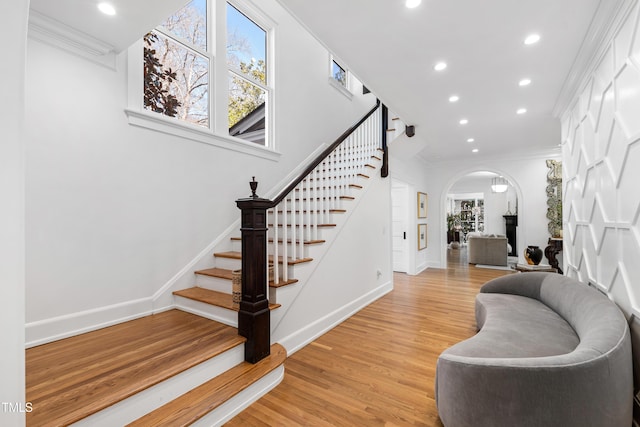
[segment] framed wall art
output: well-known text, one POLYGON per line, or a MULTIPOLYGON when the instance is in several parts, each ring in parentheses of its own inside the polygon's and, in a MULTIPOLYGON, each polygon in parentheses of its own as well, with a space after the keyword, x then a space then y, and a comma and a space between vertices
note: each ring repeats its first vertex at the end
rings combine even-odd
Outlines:
POLYGON ((418 250, 426 249, 427 245, 427 224, 418 224, 418 250))
POLYGON ((417 195, 417 209, 418 215, 417 213, 418 218, 427 218, 427 210, 428 202, 427 195, 426 193, 418 192, 417 195))

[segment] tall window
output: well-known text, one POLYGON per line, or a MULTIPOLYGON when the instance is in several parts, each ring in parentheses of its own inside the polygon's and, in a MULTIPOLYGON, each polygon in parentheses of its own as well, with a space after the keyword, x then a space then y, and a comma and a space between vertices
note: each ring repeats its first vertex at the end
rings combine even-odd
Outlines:
POLYGON ((207 16, 207 0, 192 0, 187 5, 171 16, 157 28, 144 36, 144 108, 162 114, 205 127, 209 127, 210 117, 209 86, 209 72, 212 60, 208 47, 207 16))
POLYGON ((231 4, 227 3, 227 53, 227 62, 229 77, 228 117, 229 135, 264 145, 266 141, 266 120, 268 111, 267 104, 269 97, 267 67, 267 32, 261 27, 231 4))
POLYGON ((143 37, 144 61, 130 62, 136 74, 143 62, 143 77, 131 73, 131 85, 135 90, 129 98, 132 108, 128 110, 130 121, 135 124, 165 131, 215 145, 231 144, 241 151, 258 152, 257 146, 268 146, 270 108, 272 97, 268 42, 269 30, 275 25, 247 0, 192 0, 143 37), (177 120, 159 121, 147 114, 139 114, 140 85, 143 80, 143 109, 177 120), (256 144, 237 144, 237 137, 256 144), (185 122, 194 126, 181 126, 185 122))

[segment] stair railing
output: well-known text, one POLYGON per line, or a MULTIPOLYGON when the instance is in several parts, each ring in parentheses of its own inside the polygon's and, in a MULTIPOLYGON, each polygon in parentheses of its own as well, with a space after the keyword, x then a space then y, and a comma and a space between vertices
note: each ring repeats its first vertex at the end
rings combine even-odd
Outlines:
POLYGON ((373 108, 314 159, 271 200, 260 198, 256 193, 258 183, 253 179, 251 183, 252 194, 250 198, 237 200, 237 205, 241 210, 242 261, 242 288, 238 319, 238 332, 247 339, 245 346, 245 360, 253 364, 269 355, 270 341, 270 319, 268 297, 269 269, 273 270, 272 280, 276 286, 289 282, 289 266, 305 260, 305 245, 319 240, 319 228, 329 226, 330 214, 340 208, 342 200, 352 198, 351 192, 373 157, 381 150, 383 176, 386 176, 387 167, 386 128, 386 107, 381 108, 379 99, 373 108))

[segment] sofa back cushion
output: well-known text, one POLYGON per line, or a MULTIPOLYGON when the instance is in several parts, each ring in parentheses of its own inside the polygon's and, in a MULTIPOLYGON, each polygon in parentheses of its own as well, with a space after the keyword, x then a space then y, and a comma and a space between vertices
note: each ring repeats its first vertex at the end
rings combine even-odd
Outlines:
POLYGON ((573 329, 562 317, 538 300, 518 295, 481 293, 476 298, 476 315, 479 331, 476 335, 445 350, 447 354, 462 355, 470 357, 491 358, 517 358, 553 356, 572 352, 579 343, 579 339, 573 329))
POLYGON ((505 293, 525 296, 539 300, 563 318, 575 331, 580 340, 575 356, 577 360, 604 353, 618 346, 619 341, 623 339, 628 332, 627 323, 619 308, 599 292, 571 278, 553 273, 532 272, 516 274, 501 277, 486 283, 481 289, 481 293, 505 293))

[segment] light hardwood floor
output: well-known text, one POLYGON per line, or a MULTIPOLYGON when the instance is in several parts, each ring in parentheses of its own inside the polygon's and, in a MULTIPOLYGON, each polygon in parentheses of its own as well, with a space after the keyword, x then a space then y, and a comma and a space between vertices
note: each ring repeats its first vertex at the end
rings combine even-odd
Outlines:
POLYGON ((280 385, 229 422, 226 426, 401 426, 405 425, 442 426, 438 416, 434 399, 434 380, 437 357, 444 349, 475 334, 474 299, 481 285, 492 278, 512 273, 506 271, 476 268, 467 264, 466 249, 448 251, 449 262, 447 269, 429 269, 415 277, 398 273, 394 275, 394 290, 293 355, 285 363, 285 377, 280 385))

